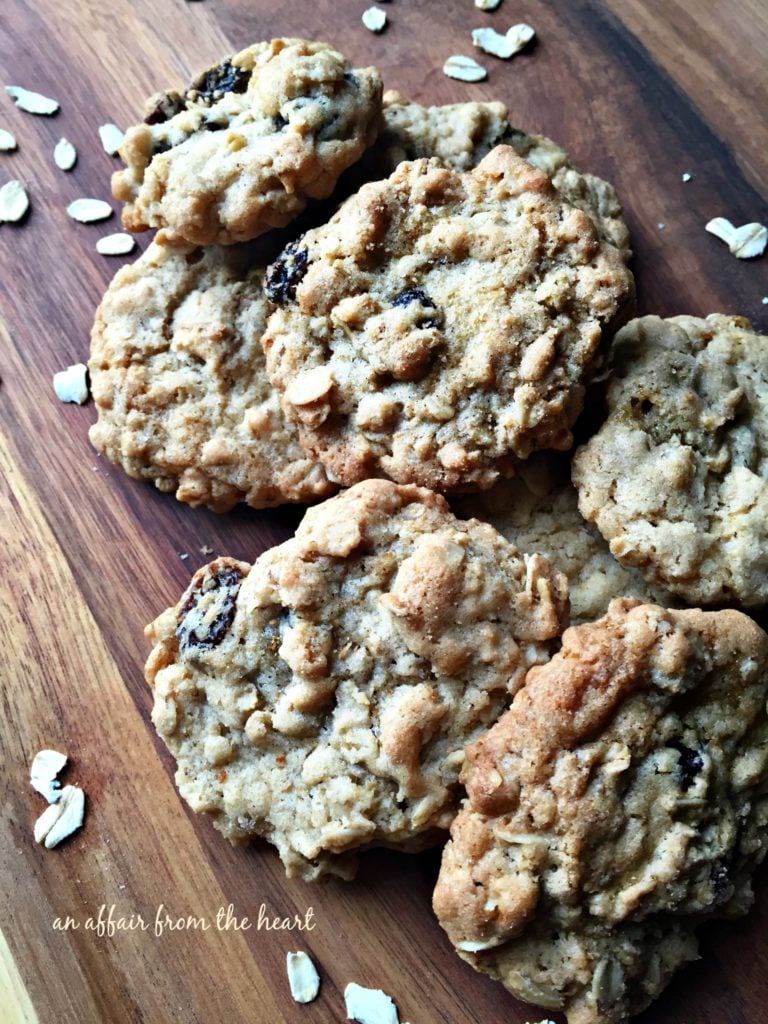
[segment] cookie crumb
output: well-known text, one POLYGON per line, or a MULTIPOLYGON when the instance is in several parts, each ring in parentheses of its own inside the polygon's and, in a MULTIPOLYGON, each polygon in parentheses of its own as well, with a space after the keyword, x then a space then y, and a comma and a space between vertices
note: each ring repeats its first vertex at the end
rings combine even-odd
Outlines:
POLYGON ((387 14, 379 8, 372 6, 364 11, 362 15, 362 21, 365 27, 374 33, 379 33, 383 31, 387 23, 387 14))
POLYGON ((471 58, 463 55, 453 55, 447 59, 443 66, 443 71, 445 75, 454 79, 469 82, 476 82, 484 80, 487 76, 487 70, 471 58))
POLYGON ((73 219, 81 223, 90 223, 110 218, 114 212, 110 204, 103 200, 90 198, 80 198, 71 202, 67 208, 68 215, 73 219))
POLYGON ((397 1009, 392 999, 381 990, 365 988, 355 983, 351 983, 346 986, 344 993, 347 1019, 359 1022, 359 1024, 400 1024, 397 1009))
POLYGON ((59 168, 65 171, 71 170, 74 166, 77 160, 77 151, 71 142, 65 138, 61 138, 56 145, 54 149, 54 161, 59 168))
POLYGON ((304 951, 286 953, 286 968, 292 997, 296 1003, 306 1004, 314 1000, 318 995, 320 984, 319 974, 311 958, 304 951))
POLYGON ((768 305, 768 296, 764 296, 761 301, 763 305, 768 305))
POLYGON ((200 547, 200 553, 206 556, 209 556, 213 554, 213 548, 206 544, 200 547))
POLYGON ((89 392, 86 373, 88 368, 82 362, 70 366, 65 370, 57 372, 53 378, 53 384, 54 390, 59 400, 65 403, 75 403, 81 405, 88 400, 89 392))
POLYGON ((495 11, 500 5, 502 0, 475 0, 475 7, 486 12, 495 11))
POLYGON ((686 183, 690 181, 691 181, 693 176, 688 172, 684 172, 681 177, 681 180, 686 183))
POLYGON ((511 27, 505 36, 490 27, 479 28, 472 31, 473 44, 487 53, 506 60, 518 53, 534 39, 535 31, 531 26, 525 23, 521 23, 511 27))
POLYGON ((664 230, 666 226, 664 222, 659 222, 658 221, 657 226, 659 230, 664 230))
POLYGON ((29 197, 20 180, 12 179, 0 188, 0 223, 7 222, 18 222, 23 218, 29 208, 29 197))
POLYGON ((5 90, 13 99, 17 107, 23 111, 38 115, 49 116, 56 113, 59 109, 59 104, 56 100, 18 86, 5 86, 5 90))
POLYGON ((186 552, 179 552, 179 556, 182 561, 186 561, 189 557, 189 554, 186 552))

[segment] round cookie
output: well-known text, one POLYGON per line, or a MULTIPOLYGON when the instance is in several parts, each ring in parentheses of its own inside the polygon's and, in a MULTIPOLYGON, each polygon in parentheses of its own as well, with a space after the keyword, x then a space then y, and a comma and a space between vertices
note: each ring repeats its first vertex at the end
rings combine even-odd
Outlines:
POLYGON ((612 553, 625 565, 637 567, 652 584, 666 587, 690 604, 734 602, 755 607, 766 604, 768 594, 768 338, 756 335, 747 319, 713 314, 705 319, 683 316, 665 320, 650 316, 633 321, 618 334, 614 347, 614 371, 608 389, 609 416, 601 430, 577 453, 572 467, 581 511, 609 541, 612 553))
POLYGON ((567 449, 572 443, 570 428, 581 409, 585 386, 601 364, 601 337, 633 295, 633 280, 615 247, 601 243, 590 219, 581 211, 564 203, 548 178, 507 147, 500 146, 470 172, 459 172, 427 160, 402 163, 388 180, 366 185, 345 203, 327 225, 315 229, 287 248, 267 273, 267 292, 278 306, 263 337, 270 378, 280 392, 286 415, 298 425, 302 446, 325 465, 331 479, 344 485, 378 475, 443 491, 487 488, 537 448, 567 449))
POLYGON ((694 927, 706 918, 744 913, 752 900, 750 876, 768 847, 768 635, 740 612, 672 611, 619 599, 602 620, 565 631, 562 650, 548 664, 532 669, 507 714, 468 750, 463 773, 469 797, 453 824, 434 896, 435 911, 463 959, 497 979, 520 999, 566 1013, 570 1024, 619 1024, 649 1005, 679 966, 698 957, 694 927))
POLYGON ((308 511, 293 539, 264 553, 253 566, 222 558, 199 570, 177 607, 167 610, 147 630, 155 646, 145 670, 154 691, 153 722, 178 763, 177 785, 190 806, 211 816, 216 827, 233 842, 262 835, 276 846, 289 875, 311 879, 327 873, 348 877, 355 872, 353 851, 379 844, 409 849, 430 843, 455 815, 464 745, 496 720, 532 663, 543 660, 562 628, 566 604, 564 581, 539 555, 521 555, 488 525, 457 521, 442 498, 426 490, 379 481, 367 481, 308 511))
POLYGON ((543 451, 534 455, 520 466, 515 478, 498 482, 490 491, 477 495, 462 496, 452 503, 460 517, 476 517, 489 523, 520 550, 539 552, 567 577, 570 603, 570 621, 574 624, 597 619, 605 613, 611 600, 618 596, 638 598, 668 606, 674 603, 666 592, 647 583, 638 569, 621 566, 595 527, 587 523, 578 510, 577 492, 570 482, 568 457, 543 451))
POLYGON ((344 56, 327 44, 291 38, 255 44, 203 72, 183 95, 175 91, 158 94, 147 101, 145 122, 128 130, 119 152, 127 168, 112 175, 114 197, 124 202, 123 223, 132 232, 161 227, 163 243, 224 244, 248 240, 274 227, 284 226, 304 209, 308 200, 329 197, 341 172, 357 160, 374 140, 379 129, 382 85, 376 68, 351 69, 344 56))
POLYGON ((547 136, 526 134, 509 124, 507 107, 502 102, 473 102, 427 107, 412 102, 396 91, 388 90, 383 97, 383 126, 377 141, 364 159, 364 163, 376 161, 381 170, 379 177, 391 173, 401 161, 437 156, 445 165, 466 171, 475 166, 496 146, 503 143, 511 146, 527 161, 548 175, 564 200, 585 212, 593 221, 602 239, 616 245, 626 260, 632 256, 628 229, 623 219, 621 204, 614 188, 609 182, 574 167, 565 151, 547 136))
POLYGON ((269 308, 263 289, 263 266, 254 265, 251 250, 243 247, 169 248, 153 243, 136 262, 119 270, 98 308, 92 333, 89 366, 91 389, 100 417, 88 436, 95 447, 134 478, 153 481, 160 490, 174 492, 178 500, 224 512, 242 500, 256 508, 291 502, 310 502, 329 495, 334 490, 321 466, 309 458, 299 446, 296 429, 284 420, 277 395, 269 383, 260 341, 269 308))

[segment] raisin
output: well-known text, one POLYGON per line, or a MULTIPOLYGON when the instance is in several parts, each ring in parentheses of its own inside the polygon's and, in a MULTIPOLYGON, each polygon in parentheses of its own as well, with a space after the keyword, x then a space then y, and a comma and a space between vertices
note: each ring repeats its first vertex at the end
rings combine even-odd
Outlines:
POLYGON ((681 787, 685 793, 693 783, 695 777, 703 767, 704 763, 700 753, 687 747, 678 741, 670 745, 679 752, 679 765, 682 776, 682 782, 681 787))
POLYGON ((240 93, 245 91, 251 76, 251 72, 233 65, 229 59, 207 70, 191 83, 189 91, 197 92, 197 98, 205 102, 210 102, 225 92, 240 93))
POLYGON ((287 119, 278 113, 273 119, 274 125, 276 131, 280 131, 285 128, 288 123, 287 119))
POLYGON ((265 283, 267 294, 270 300, 278 305, 282 305, 295 297, 296 289, 306 273, 308 268, 308 251, 296 243, 290 243, 272 264, 267 268, 265 283))
MULTIPOLYGON (((398 294, 393 301, 393 307, 406 307, 412 303, 416 302, 426 309, 437 309, 436 305, 432 299, 420 288, 407 288, 398 294)), ((433 328, 438 326, 438 320, 434 317, 422 317, 419 321, 419 326, 423 328, 433 328)))
POLYGON ((143 122, 148 125, 154 125, 164 123, 180 112, 186 107, 183 97, 174 91, 157 94, 150 102, 153 104, 143 122))
POLYGON ((214 132, 219 131, 225 128, 227 126, 225 124, 206 120, 201 124, 201 129, 208 132, 214 132))
POLYGON ((346 71, 344 74, 344 80, 355 88, 359 88, 359 80, 355 73, 351 71, 346 71))
POLYGON ((242 572, 234 566, 226 564, 217 568, 217 563, 213 563, 195 578, 179 611, 176 631, 182 651, 192 648, 209 649, 221 643, 235 616, 237 595, 243 578, 242 572))

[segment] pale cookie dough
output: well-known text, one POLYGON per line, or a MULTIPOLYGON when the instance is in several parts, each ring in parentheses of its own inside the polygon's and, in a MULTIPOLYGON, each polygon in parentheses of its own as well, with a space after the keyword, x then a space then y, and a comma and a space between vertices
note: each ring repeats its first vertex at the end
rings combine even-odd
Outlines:
POLYGON ((401 161, 435 156, 448 166, 461 170, 471 170, 496 146, 503 143, 511 146, 531 164, 548 175, 564 200, 581 209, 592 219, 602 239, 615 245, 628 260, 631 256, 629 233, 623 217, 621 204, 614 188, 609 182, 574 167, 568 154, 552 140, 543 135, 530 135, 510 126, 506 104, 499 102, 473 102, 427 107, 412 102, 396 91, 389 90, 384 94, 383 127, 378 139, 364 159, 366 165, 378 161, 382 177, 392 172, 401 161))
POLYGON ((698 957, 694 927, 707 918, 743 914, 752 901, 751 874, 768 847, 768 635, 740 612, 670 611, 634 601, 617 600, 602 620, 565 631, 562 650, 546 665, 532 669, 509 710, 489 732, 468 748, 463 775, 469 797, 452 827, 434 897, 435 911, 461 956, 526 1001, 566 1013, 570 1024, 621 1024, 654 1000, 678 967, 698 957))
POLYGON ((300 449, 296 429, 284 420, 277 397, 268 380, 260 340, 269 308, 263 290, 263 265, 253 265, 251 247, 167 248, 154 243, 138 261, 119 270, 100 304, 93 327, 89 365, 91 388, 100 418, 88 435, 95 447, 134 478, 153 481, 160 490, 172 492, 181 501, 225 511, 241 501, 257 507, 318 500, 334 490, 322 468, 300 449))
POLYGON ((582 211, 564 203, 548 179, 508 147, 499 146, 471 172, 459 172, 427 160, 402 163, 389 179, 363 186, 326 225, 308 232, 276 261, 267 273, 267 293, 278 306, 263 337, 270 378, 280 392, 286 416, 298 425, 302 446, 325 465, 331 479, 345 486, 374 475, 442 490, 485 489, 538 448, 570 448, 570 428, 581 409, 585 385, 596 373, 603 355, 603 331, 613 325, 633 295, 633 280, 615 247, 600 242, 591 220, 582 211))
POLYGON ((276 846, 289 875, 310 879, 329 873, 351 878, 355 851, 378 844, 412 849, 435 840, 437 829, 446 829, 455 813, 464 746, 497 719, 532 663, 543 661, 562 628, 566 607, 564 580, 538 554, 520 554, 488 525, 456 520, 441 497, 422 489, 369 480, 309 511, 293 539, 263 554, 253 566, 222 558, 199 570, 178 606, 165 612, 147 630, 155 646, 145 670, 154 691, 153 722, 178 763, 176 782, 189 806, 211 816, 217 828, 233 842, 261 835, 276 846))
POLYGON ((539 552, 567 576, 570 602, 570 622, 575 624, 596 619, 605 613, 611 600, 616 597, 634 597, 668 606, 673 602, 668 593, 647 583, 639 570, 622 566, 611 554, 607 543, 593 525, 587 523, 578 510, 577 492, 571 483, 567 456, 546 452, 536 454, 521 465, 517 476, 497 483, 491 490, 482 494, 462 496, 452 503, 460 517, 476 517, 489 523, 520 550, 539 552))
POLYGON ((626 566, 636 566, 652 584, 666 587, 692 605, 734 602, 757 608, 768 601, 768 338, 755 334, 747 319, 713 314, 705 319, 683 316, 665 320, 650 316, 633 321, 617 336, 614 348, 614 372, 608 388, 608 418, 601 430, 577 453, 572 467, 581 511, 609 541, 612 553, 626 566))
POLYGON ((308 200, 329 197, 341 172, 357 160, 377 136, 380 120, 382 82, 376 68, 352 69, 340 53, 325 43, 289 38, 254 44, 202 73, 184 94, 174 91, 157 94, 147 102, 145 122, 128 130, 118 152, 128 168, 113 174, 113 195, 126 204, 122 222, 132 232, 161 227, 163 243, 224 244, 251 239, 273 227, 284 226, 304 209, 308 200))

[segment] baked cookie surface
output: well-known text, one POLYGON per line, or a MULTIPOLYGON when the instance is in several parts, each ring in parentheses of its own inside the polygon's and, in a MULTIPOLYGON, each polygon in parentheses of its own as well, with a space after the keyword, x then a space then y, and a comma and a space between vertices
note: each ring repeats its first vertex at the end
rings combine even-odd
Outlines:
POLYGON ((374 475, 444 491, 486 488, 538 448, 568 448, 572 442, 570 428, 581 408, 585 386, 600 364, 602 333, 633 295, 633 279, 614 246, 601 243, 591 220, 581 211, 564 203, 547 178, 506 146, 494 149, 473 171, 463 173, 426 160, 401 164, 389 179, 363 186, 326 225, 308 232, 275 261, 267 274, 267 292, 278 306, 263 338, 270 376, 289 419, 298 425, 302 446, 325 465, 331 479, 345 486, 374 475))
POLYGON ((119 152, 127 168, 113 174, 113 195, 124 203, 123 224, 134 232, 158 226, 164 243, 224 244, 251 239, 271 228, 284 226, 303 210, 308 200, 329 197, 341 172, 357 160, 375 138, 379 127, 382 83, 375 68, 352 69, 340 53, 327 44, 288 38, 255 44, 203 72, 184 94, 172 90, 149 99, 144 122, 129 129, 119 152))
POLYGON ((756 335, 747 319, 713 314, 705 319, 683 316, 665 320, 649 316, 631 322, 617 336, 614 348, 614 372, 608 387, 608 418, 599 432, 577 454, 572 465, 581 510, 610 543, 611 551, 623 564, 638 567, 650 582, 667 588, 692 604, 735 602, 748 606, 763 606, 768 599, 768 338, 756 335))
POLYGON ((546 136, 528 134, 510 126, 507 106, 500 102, 472 102, 428 107, 412 102, 396 91, 387 90, 383 99, 383 126, 378 139, 364 160, 377 160, 383 176, 392 172, 401 161, 437 157, 448 166, 461 170, 471 170, 498 144, 510 145, 528 162, 548 175, 564 200, 581 209, 592 219, 602 239, 615 245, 627 260, 631 255, 629 232, 623 218, 621 204, 614 188, 609 182, 575 168, 567 152, 546 136))
POLYGON ((750 873, 764 857, 768 843, 768 637, 749 617, 737 612, 670 611, 639 602, 618 600, 602 620, 565 631, 562 650, 548 664, 532 669, 508 712, 468 750, 463 775, 469 796, 451 829, 434 898, 436 914, 462 957, 524 1000, 567 1013, 569 1024, 620 1024, 652 1002, 677 968, 698 955, 693 928, 705 918, 743 914, 752 900, 750 873))
POLYGON ((517 475, 509 480, 499 481, 490 491, 456 498, 451 504, 462 518, 476 517, 489 523, 520 550, 539 552, 567 577, 570 603, 570 621, 574 624, 594 620, 604 615, 612 598, 631 597, 668 606, 673 603, 668 593, 647 583, 639 570, 624 566, 611 554, 607 543, 593 525, 589 524, 579 512, 577 492, 571 482, 567 456, 543 451, 533 455, 520 466, 517 475))
POLYGON ((311 879, 327 873, 351 877, 355 850, 382 844, 409 849, 435 840, 435 830, 447 828, 455 812, 464 745, 498 717, 531 664, 544 659, 565 618, 564 580, 538 555, 521 555, 488 525, 457 521, 442 498, 425 490, 369 480, 308 512, 293 539, 263 554, 253 566, 223 558, 199 570, 178 606, 165 612, 147 630, 155 646, 147 664, 147 678, 154 690, 153 724, 179 764, 175 781, 191 808, 209 814, 220 831, 234 842, 262 835, 277 847, 289 875, 311 879))
POLYGON ((100 418, 88 434, 95 447, 134 478, 153 481, 160 490, 174 492, 178 500, 224 512, 241 501, 257 507, 318 500, 334 490, 321 466, 309 459, 299 445, 296 429, 287 423, 268 379, 260 340, 269 310, 263 287, 263 267, 251 263, 251 250, 242 247, 170 248, 153 243, 136 262, 119 270, 98 308, 92 333, 89 366, 91 389, 100 418))

